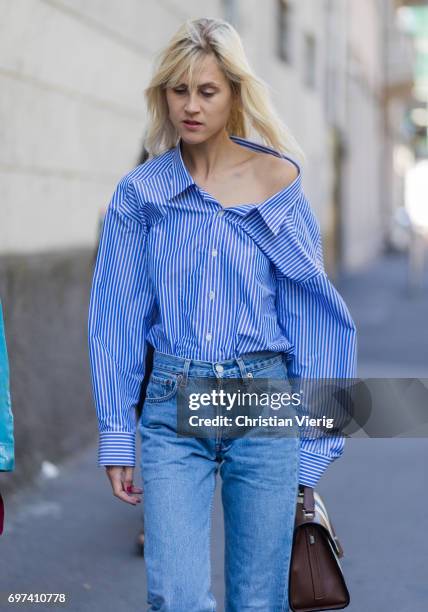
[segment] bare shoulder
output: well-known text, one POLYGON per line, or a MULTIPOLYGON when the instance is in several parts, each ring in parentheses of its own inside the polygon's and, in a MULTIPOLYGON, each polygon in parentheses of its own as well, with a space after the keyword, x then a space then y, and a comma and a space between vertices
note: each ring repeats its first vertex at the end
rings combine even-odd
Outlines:
POLYGON ((257 173, 261 180, 272 190, 280 190, 291 184, 298 176, 298 170, 295 164, 287 159, 261 153, 256 161, 257 173))

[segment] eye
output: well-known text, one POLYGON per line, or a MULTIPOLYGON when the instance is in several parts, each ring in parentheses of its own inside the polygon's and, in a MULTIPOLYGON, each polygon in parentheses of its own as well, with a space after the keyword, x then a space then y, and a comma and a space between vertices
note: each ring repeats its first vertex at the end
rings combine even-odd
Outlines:
MULTIPOLYGON (((173 91, 177 94, 183 94, 187 92, 187 89, 180 89, 174 88, 173 91)), ((204 97, 211 97, 216 94, 214 93, 216 92, 201 92, 204 97)))

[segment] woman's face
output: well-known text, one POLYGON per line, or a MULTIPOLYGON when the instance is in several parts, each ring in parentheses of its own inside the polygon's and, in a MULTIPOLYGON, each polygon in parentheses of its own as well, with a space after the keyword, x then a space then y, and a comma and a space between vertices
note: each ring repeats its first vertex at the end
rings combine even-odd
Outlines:
POLYGON ((197 143, 202 142, 220 131, 225 127, 229 117, 233 101, 233 94, 228 81, 220 69, 214 56, 209 54, 202 61, 196 85, 194 90, 189 91, 187 84, 187 77, 184 75, 177 86, 166 88, 166 97, 169 110, 169 118, 183 141, 190 143, 197 143), (195 127, 185 124, 186 119, 200 123, 195 127))

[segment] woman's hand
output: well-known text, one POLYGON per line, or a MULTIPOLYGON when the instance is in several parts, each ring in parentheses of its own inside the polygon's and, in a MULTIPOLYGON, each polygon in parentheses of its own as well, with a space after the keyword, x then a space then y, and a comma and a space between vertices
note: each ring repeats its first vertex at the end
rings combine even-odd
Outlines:
POLYGON ((140 496, 143 492, 143 490, 133 485, 133 474, 134 468, 130 466, 106 466, 106 472, 111 484, 114 496, 127 503, 134 505, 136 505, 141 502, 140 496))

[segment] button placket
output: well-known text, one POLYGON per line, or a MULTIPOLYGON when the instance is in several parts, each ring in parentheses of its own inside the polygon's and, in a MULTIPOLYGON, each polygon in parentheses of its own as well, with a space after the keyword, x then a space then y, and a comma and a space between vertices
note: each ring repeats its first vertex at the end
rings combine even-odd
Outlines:
MULTIPOLYGON (((211 261, 210 259, 207 278, 210 279, 210 283, 207 288, 215 286, 215 282, 217 278, 217 271, 216 267, 218 264, 215 258, 218 256, 218 249, 213 246, 210 247, 211 261)), ((215 319, 215 312, 211 306, 214 305, 214 301, 216 298, 216 292, 213 288, 209 289, 207 297, 208 301, 208 309, 207 326, 211 327, 215 319)), ((218 238, 216 235, 217 232, 215 223, 211 227, 211 231, 214 235, 212 238, 212 242, 216 243, 218 238)), ((212 331, 207 331, 205 335, 206 341, 210 342, 213 337, 212 331)), ((224 211, 220 210, 217 214, 222 217, 224 211)))

